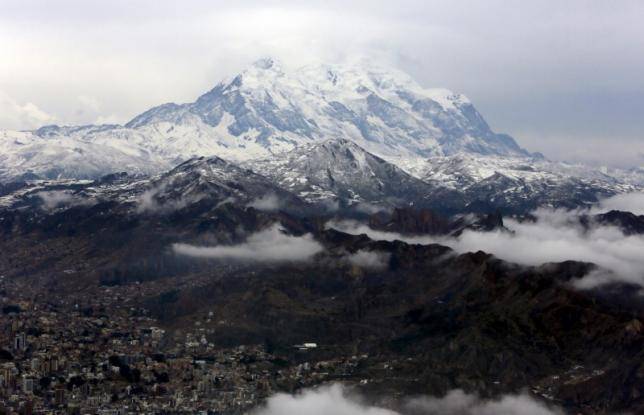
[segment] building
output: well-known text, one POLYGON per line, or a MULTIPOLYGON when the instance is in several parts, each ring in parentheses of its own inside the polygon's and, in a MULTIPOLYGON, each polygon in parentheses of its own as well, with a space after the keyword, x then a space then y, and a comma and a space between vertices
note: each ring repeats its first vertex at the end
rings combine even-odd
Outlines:
POLYGON ((27 348, 26 333, 22 332, 16 335, 14 339, 14 350, 17 351, 25 351, 27 348))
POLYGON ((32 394, 34 390, 34 379, 30 377, 23 377, 23 392, 26 394, 32 394))

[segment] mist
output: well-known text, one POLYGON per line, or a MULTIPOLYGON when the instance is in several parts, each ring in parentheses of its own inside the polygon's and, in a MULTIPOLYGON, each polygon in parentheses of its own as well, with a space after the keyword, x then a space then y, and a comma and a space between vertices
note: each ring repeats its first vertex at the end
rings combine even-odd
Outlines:
POLYGON ((282 206, 282 202, 275 193, 269 193, 262 196, 251 201, 247 206, 252 207, 260 211, 273 212, 279 210, 282 206))
POLYGON ((346 256, 345 259, 352 265, 364 268, 379 269, 386 268, 389 262, 390 257, 389 253, 373 251, 360 250, 352 254, 346 256))
POLYGON ((43 207, 47 210, 52 210, 62 206, 72 207, 73 206, 85 206, 90 205, 94 202, 90 199, 77 195, 70 191, 64 190, 54 190, 50 191, 42 191, 35 194, 43 201, 43 207))
POLYGON ((227 259, 263 262, 291 262, 306 261, 324 249, 309 233, 302 236, 293 236, 286 234, 279 223, 268 228, 250 235, 244 243, 234 245, 200 246, 181 243, 176 243, 171 247, 176 254, 200 258, 227 259))
MULTIPOLYGON (((139 195, 136 201, 136 209, 137 213, 157 213, 161 214, 173 212, 184 208, 191 204, 196 203, 205 197, 205 194, 193 194, 186 197, 184 196, 177 199, 160 199, 159 196, 163 194, 167 186, 166 182, 148 189, 139 195)), ((221 202, 219 202, 224 204, 228 202, 228 198, 221 202)))

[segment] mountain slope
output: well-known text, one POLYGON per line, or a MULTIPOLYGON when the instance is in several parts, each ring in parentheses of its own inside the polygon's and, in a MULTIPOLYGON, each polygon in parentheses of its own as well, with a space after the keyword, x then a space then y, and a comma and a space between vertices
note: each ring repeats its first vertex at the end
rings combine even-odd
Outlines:
POLYGON ((300 147, 275 157, 249 161, 243 164, 269 178, 283 188, 311 202, 338 201, 344 204, 356 204, 365 203, 386 206, 421 205, 428 203, 428 198, 435 189, 426 183, 408 174, 394 165, 366 151, 352 141, 344 139, 336 139, 300 147))
POLYGON ((641 189, 637 181, 632 184, 596 170, 585 166, 554 162, 538 157, 505 157, 458 154, 448 157, 434 157, 425 159, 407 160, 401 163, 401 167, 426 183, 455 191, 462 195, 466 211, 477 211, 488 212, 499 209, 507 213, 527 212, 542 206, 547 207, 568 208, 585 207, 596 202, 600 199, 620 193, 632 192, 641 189))
POLYGON ((34 206, 47 214, 75 207, 86 207, 109 203, 115 211, 141 214, 166 215, 199 205, 204 210, 213 209, 226 204, 234 204, 242 207, 251 206, 261 210, 276 210, 296 207, 298 211, 305 211, 307 205, 296 196, 274 184, 269 179, 217 157, 203 158, 190 159, 169 171, 151 178, 131 176, 124 173, 106 176, 96 181, 80 180, 47 180, 26 182, 14 189, 9 190, 6 195, 0 195, 0 208, 4 207, 14 211, 34 206))

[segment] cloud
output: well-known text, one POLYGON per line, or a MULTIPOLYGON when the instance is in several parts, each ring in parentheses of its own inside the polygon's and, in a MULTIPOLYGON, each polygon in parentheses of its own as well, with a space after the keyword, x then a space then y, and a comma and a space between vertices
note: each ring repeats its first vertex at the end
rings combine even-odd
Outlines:
POLYGON ((338 200, 324 199, 319 205, 321 209, 327 213, 333 213, 338 211, 340 207, 340 204, 338 200))
POLYGON ((460 390, 451 391, 444 398, 425 397, 408 400, 402 403, 401 408, 396 411, 372 405, 366 404, 360 396, 350 393, 340 383, 313 389, 306 390, 296 395, 278 394, 273 396, 268 399, 265 406, 254 411, 252 415, 382 415, 563 415, 562 410, 551 408, 527 395, 508 395, 496 400, 484 400, 475 395, 467 394, 460 390))
POLYGON ((75 115, 78 122, 84 122, 96 124, 120 124, 126 121, 123 117, 113 114, 107 114, 103 113, 103 105, 98 99, 92 96, 84 95, 80 95, 77 97, 78 105, 75 115))
MULTIPOLYGON (((136 209, 137 213, 167 213, 182 209, 189 205, 199 201, 206 195, 200 194, 194 194, 176 199, 163 199, 159 197, 164 192, 167 187, 167 183, 162 183, 158 185, 150 188, 139 195, 136 201, 136 209)), ((222 204, 226 203, 229 199, 225 199, 222 204)))
POLYGON ((461 390, 452 390, 445 397, 441 398, 426 397, 413 399, 407 403, 406 410, 415 415, 563 415, 563 411, 558 409, 549 407, 527 395, 506 395, 497 400, 484 400, 475 395, 467 394, 461 390))
POLYGON ((215 205, 215 208, 218 208, 225 205, 235 203, 236 201, 236 199, 235 198, 231 196, 232 197, 228 197, 222 200, 215 205))
POLYGON ((391 208, 378 205, 366 202, 360 202, 353 205, 352 206, 356 211, 367 214, 371 215, 380 212, 386 212, 391 211, 391 208))
POLYGON ((350 397, 346 394, 346 390, 339 384, 335 384, 331 386, 308 390, 296 395, 278 394, 273 396, 268 399, 265 407, 253 412, 253 415, 331 415, 398 415, 394 411, 361 404, 356 397, 350 397))
POLYGON ((246 206, 252 207, 258 210, 263 211, 271 212, 279 210, 282 206, 282 203, 278 197, 273 193, 269 193, 253 200, 246 206))
POLYGON ((278 223, 269 228, 251 235, 247 238, 246 242, 236 245, 223 245, 207 247, 178 243, 173 245, 173 250, 177 254, 201 258, 210 258, 257 261, 262 262, 305 261, 325 249, 309 233, 302 236, 292 236, 285 233, 278 223))
MULTIPOLYGON (((592 262, 613 273, 611 280, 644 285, 644 237, 640 235, 626 235, 616 227, 593 224, 589 229, 583 228, 577 221, 577 213, 543 209, 535 212, 536 222, 519 222, 515 220, 505 220, 505 225, 515 233, 493 232, 488 233, 465 231, 460 237, 447 243, 461 253, 480 249, 494 254, 502 259, 523 264, 536 265, 547 262, 558 262, 569 260, 592 262)), ((588 288, 588 280, 583 283, 588 288)))
POLYGON ((605 212, 612 210, 627 211, 639 215, 644 215, 644 193, 634 192, 636 193, 629 193, 619 194, 603 200, 592 210, 596 213, 605 212))
POLYGON ((93 203, 92 200, 79 196, 68 190, 55 190, 51 191, 42 191, 35 194, 43 201, 43 205, 46 210, 52 210, 62 206, 74 206, 89 205, 93 203))
MULTIPOLYGON (((580 211, 571 211, 540 209, 532 213, 537 220, 521 222, 513 219, 505 219, 504 224, 511 232, 504 231, 482 232, 466 230, 458 237, 409 236, 396 233, 377 231, 355 221, 330 222, 327 226, 352 234, 365 234, 375 240, 400 240, 414 244, 424 244, 437 243, 448 246, 459 253, 485 251, 505 260, 525 265, 539 265, 544 263, 574 260, 594 263, 603 269, 594 272, 575 284, 580 288, 590 288, 610 282, 625 282, 644 286, 644 235, 625 235, 618 227, 593 224, 588 228, 583 227, 579 221, 580 211)), ((633 196, 624 206, 639 202, 639 198, 633 196)))
POLYGON ((400 240, 412 244, 420 244, 422 245, 434 243, 438 243, 438 239, 433 237, 421 235, 403 235, 398 233, 375 230, 360 222, 353 220, 339 220, 341 221, 332 220, 327 223, 327 227, 343 232, 355 235, 365 234, 370 238, 374 240, 380 240, 389 241, 400 240))
POLYGON ((57 118, 47 113, 32 103, 28 102, 24 104, 20 104, 13 99, 7 94, 0 91, 0 128, 9 129, 31 129, 38 128, 44 125, 53 123, 57 118))
POLYGON ((362 250, 356 252, 345 257, 347 261, 351 264, 359 267, 368 268, 379 269, 386 268, 389 262, 390 255, 388 253, 362 250))
POLYGON ((158 212, 165 211, 168 206, 165 206, 157 200, 158 194, 162 192, 166 187, 162 184, 161 185, 145 190, 137 199, 137 205, 136 209, 138 213, 151 212, 158 212))

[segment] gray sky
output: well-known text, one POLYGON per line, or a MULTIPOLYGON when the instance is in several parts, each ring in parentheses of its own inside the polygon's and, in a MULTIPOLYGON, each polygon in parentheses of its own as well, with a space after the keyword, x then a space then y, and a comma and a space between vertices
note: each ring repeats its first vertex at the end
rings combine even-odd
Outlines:
POLYGON ((512 134, 524 146, 552 158, 627 166, 644 164, 644 1, 541 0, 537 1, 350 1, 269 1, 55 0, 1 0, 0 9, 0 128, 31 128, 46 123, 124 122, 155 104, 192 101, 224 77, 232 74, 263 55, 276 56, 292 67, 313 60, 336 62, 358 55, 367 55, 412 74, 423 86, 447 88, 467 94, 495 130, 512 134))

